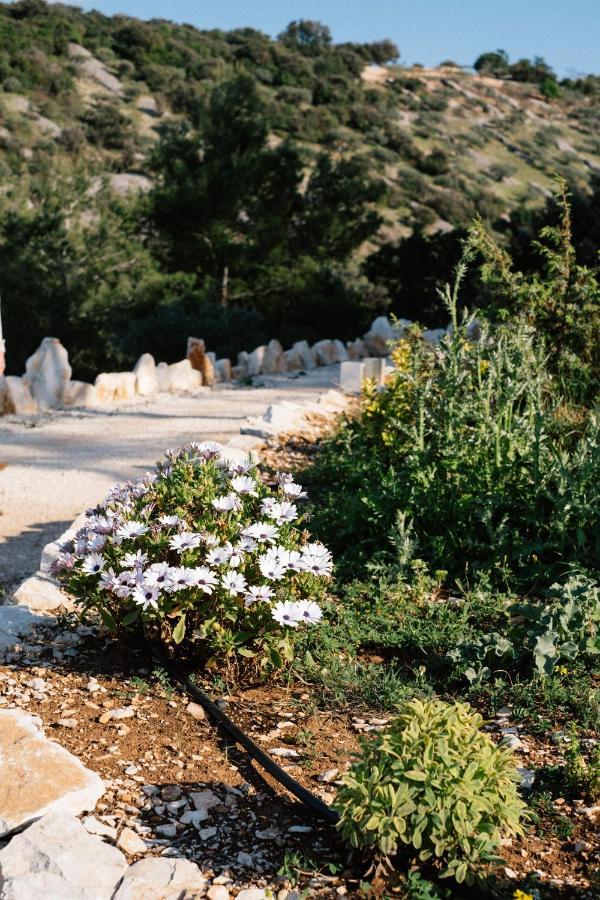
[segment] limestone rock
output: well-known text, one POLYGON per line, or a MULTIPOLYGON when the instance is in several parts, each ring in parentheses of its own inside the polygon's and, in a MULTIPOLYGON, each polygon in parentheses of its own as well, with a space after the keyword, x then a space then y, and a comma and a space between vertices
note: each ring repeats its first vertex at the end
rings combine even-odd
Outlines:
POLYGON ((144 353, 138 360, 134 368, 133 372, 135 376, 135 389, 137 394, 143 396, 150 396, 156 393, 158 389, 158 380, 156 372, 156 364, 153 356, 149 353, 144 353))
POLYGON ((312 345, 312 353, 318 366, 324 366, 332 364, 336 361, 336 348, 334 342, 331 340, 322 340, 312 345))
POLYGON ((298 350, 292 348, 284 352, 284 362, 285 370, 289 372, 299 370, 302 368, 302 357, 298 350))
POLYGON ((390 349, 390 344, 398 340, 405 331, 407 326, 411 324, 410 320, 401 319, 393 326, 386 316, 380 316, 374 320, 369 331, 364 336, 364 341, 368 352, 374 356, 387 356, 390 349))
POLYGON ((283 348, 278 340, 274 339, 269 342, 266 348, 262 364, 262 372, 266 374, 270 374, 285 371, 285 360, 283 348))
POLYGON ((362 359, 367 353, 364 341, 358 337, 355 341, 349 341, 346 343, 346 347, 348 355, 348 359, 352 361, 357 361, 362 359))
POLYGON ((117 845, 122 851, 131 855, 136 855, 145 853, 148 848, 140 836, 132 829, 128 827, 124 827, 121 832, 118 838, 117 845))
POLYGON ((63 592, 57 582, 43 573, 37 573, 23 581, 15 590, 11 596, 11 604, 25 606, 37 612, 55 611, 60 608, 73 609, 73 603, 67 594, 63 592))
POLYGON ((202 386, 202 377, 201 373, 193 369, 189 359, 185 359, 168 366, 169 373, 168 388, 169 392, 179 392, 194 391, 202 386))
POLYGON ((95 407, 98 403, 97 392, 95 386, 85 382, 75 380, 71 380, 66 383, 63 398, 63 405, 71 407, 95 407))
POLYGON ((169 365, 164 362, 159 362, 156 367, 156 372, 158 387, 159 392, 168 392, 170 385, 170 378, 169 365))
POLYGON ((189 337, 187 345, 187 355, 192 367, 192 368, 201 373, 203 385, 212 386, 215 382, 215 377, 214 364, 210 354, 207 354, 204 340, 192 337, 189 337))
POLYGON ((50 625, 56 621, 53 617, 36 614, 26 606, 17 606, 8 604, 0 606, 0 655, 11 648, 29 635, 36 625, 50 625))
POLYGON ((236 379, 242 380, 248 377, 248 369, 249 355, 246 351, 238 352, 237 363, 232 372, 233 377, 236 379))
POLYGON ((66 385, 71 379, 72 370, 69 364, 67 351, 57 338, 46 337, 42 341, 37 351, 26 360, 26 373, 23 379, 29 389, 40 410, 55 408, 62 405, 66 385))
POLYGON ((230 359, 226 358, 217 359, 214 365, 215 377, 216 382, 221 383, 229 383, 232 379, 232 367, 230 359))
MULTIPOLYGON (((0 836, 23 826, 50 812, 62 812, 74 815, 93 809, 105 790, 102 780, 97 774, 87 769, 80 760, 58 744, 48 739, 41 730, 37 719, 17 709, 0 709, 0 758, 2 762, 2 778, 0 782, 0 836)), ((0 864, 0 870, 5 878, 4 869, 0 864)))
POLYGON ((30 392, 28 385, 22 378, 15 376, 0 376, 0 413, 4 415, 14 414, 19 415, 35 415, 38 411, 37 404, 30 392))
POLYGON ((317 364, 313 354, 306 340, 293 343, 292 350, 297 352, 301 360, 301 368, 309 371, 315 369, 317 364))
POLYGON ((264 359, 267 349, 265 345, 261 345, 248 354, 247 365, 247 377, 254 377, 261 373, 264 359))
POLYGON ((36 897, 42 900, 112 900, 116 888, 127 866, 126 859, 120 851, 87 832, 78 819, 66 813, 45 815, 23 832, 14 837, 0 852, 0 895, 3 900, 31 900, 36 897))
POLYGON ((333 340, 334 350, 335 362, 343 362, 349 360, 349 355, 347 350, 345 346, 342 341, 338 340, 333 340))
POLYGON ((113 900, 182 900, 195 900, 205 894, 207 882, 197 865, 189 860, 181 859, 158 858, 154 857, 138 861, 127 869, 113 900))
POLYGON ((97 376, 95 382, 98 401, 102 403, 131 399, 135 396, 136 388, 136 375, 132 372, 116 372, 114 373, 102 373, 97 376))

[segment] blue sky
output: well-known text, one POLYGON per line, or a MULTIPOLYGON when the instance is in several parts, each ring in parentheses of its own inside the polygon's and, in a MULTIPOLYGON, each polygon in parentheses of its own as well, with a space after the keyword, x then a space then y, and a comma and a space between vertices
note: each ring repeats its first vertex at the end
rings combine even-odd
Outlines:
POLYGON ((421 62, 425 65, 434 65, 445 59, 453 59, 462 64, 471 64, 481 51, 505 48, 512 58, 542 54, 561 76, 591 72, 600 73, 600 0, 453 0, 344 0, 258 0, 252 3, 235 0, 97 0, 93 3, 81 2, 76 4, 86 9, 95 8, 107 14, 124 13, 147 19, 161 18, 190 23, 198 27, 228 29, 243 26, 254 27, 275 36, 294 18, 315 18, 329 25, 336 41, 368 41, 388 36, 398 44, 403 63, 421 62))

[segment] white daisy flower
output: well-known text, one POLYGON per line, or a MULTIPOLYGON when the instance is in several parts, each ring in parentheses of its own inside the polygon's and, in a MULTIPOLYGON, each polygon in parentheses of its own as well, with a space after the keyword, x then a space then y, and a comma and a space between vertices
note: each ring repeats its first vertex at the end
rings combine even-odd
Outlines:
POLYGON ((181 554, 182 553, 189 550, 195 549, 200 546, 201 540, 201 536, 198 534, 190 532, 183 532, 170 538, 169 543, 169 547, 181 554))
POLYGON ((143 569, 149 560, 148 554, 138 549, 135 553, 131 552, 125 554, 121 562, 127 569, 143 569))
POLYGON ((222 448, 220 444, 213 442, 202 442, 196 446, 196 451, 200 456, 206 460, 209 460, 219 456, 222 448))
POLYGON ((295 613, 299 621, 311 624, 316 624, 322 619, 322 610, 315 602, 308 600, 302 600, 295 603, 296 613, 295 613))
POLYGON ((195 582, 193 570, 185 567, 179 567, 171 570, 168 588, 169 592, 176 592, 180 590, 184 590, 194 586, 195 582))
POLYGON ((318 576, 323 577, 331 575, 333 564, 331 560, 321 555, 314 555, 309 553, 303 552, 300 562, 300 571, 309 572, 318 576))
POLYGON ((62 571, 73 569, 76 561, 76 556, 70 552, 64 552, 51 564, 51 573, 56 574, 62 571))
POLYGON ((228 571, 223 577, 221 583, 224 589, 229 593, 235 596, 245 592, 247 586, 246 579, 240 574, 234 571, 228 571))
POLYGON ((266 585, 250 586, 245 599, 245 605, 249 606, 256 602, 269 602, 274 595, 273 589, 266 585))
POLYGON ((82 570, 85 574, 92 575, 100 574, 105 569, 105 560, 99 553, 92 553, 84 557, 82 565, 82 570))
POLYGON ((279 562, 288 570, 293 571, 301 571, 301 564, 302 554, 296 550, 287 550, 281 547, 276 549, 279 562))
POLYGON ((285 482, 281 484, 281 491, 288 497, 294 499, 300 499, 307 498, 307 494, 299 484, 292 482, 285 482))
POLYGON ((264 522, 260 522, 244 528, 241 534, 254 539, 260 543, 271 543, 278 537, 278 528, 271 523, 264 522))
POLYGON ((141 522, 132 520, 123 523, 117 530, 117 536, 126 539, 133 539, 148 533, 149 527, 141 522))
POLYGON ((143 584, 137 586, 132 592, 131 597, 136 604, 141 606, 145 612, 150 607, 158 610, 159 589, 153 585, 143 584))
POLYGON ((248 476, 240 475, 231 479, 231 486, 233 490, 240 495, 257 496, 256 483, 254 479, 248 476))
POLYGON ((133 589, 141 583, 136 577, 136 573, 132 570, 128 570, 118 574, 117 583, 115 587, 115 592, 119 598, 126 598, 132 595, 133 589))
POLYGON ((271 610, 272 617, 280 624, 292 627, 297 627, 299 622, 297 611, 297 604, 289 601, 279 601, 271 610))
POLYGON ((200 566, 189 570, 193 579, 193 585, 209 595, 213 594, 213 589, 217 584, 217 578, 213 572, 206 566, 200 566))
POLYGON ((165 562, 153 563, 144 573, 144 582, 148 584, 156 586, 159 590, 167 588, 170 583, 171 577, 171 567, 165 562))
POLYGON ((107 541, 107 537, 102 534, 95 533, 90 536, 87 542, 87 548, 91 551, 101 551, 106 545, 107 541))
POLYGON ((119 585, 119 580, 113 568, 111 566, 109 569, 102 572, 99 581, 99 587, 104 590, 109 591, 115 591, 119 585))
POLYGON ((112 517, 102 516, 95 516, 90 519, 89 524, 92 530, 98 534, 105 535, 111 534, 116 528, 118 523, 116 519, 112 517))
POLYGON ((175 527, 183 523, 179 516, 175 515, 161 515, 159 518, 159 523, 168 528, 171 527, 175 527))
POLYGON ((226 512, 234 510, 239 510, 241 507, 241 502, 237 494, 232 492, 228 494, 217 498, 212 501, 212 505, 217 511, 226 512))
POLYGON ((267 516, 275 521, 277 525, 282 525, 288 522, 294 521, 297 517, 297 509, 295 505, 288 501, 283 501, 280 503, 274 502, 266 512, 267 516))
POLYGON ((263 576, 270 580, 280 580, 284 577, 286 570, 285 566, 280 561, 276 551, 268 551, 267 553, 260 557, 258 561, 260 570, 263 576))
POLYGON ((228 563, 233 551, 232 544, 228 541, 225 545, 213 548, 206 553, 206 560, 209 565, 216 566, 223 565, 228 563))
POLYGON ((216 535, 208 534, 202 534, 202 540, 206 547, 215 547, 219 545, 219 539, 216 535))
POLYGON ((278 504, 277 503, 276 499, 271 497, 266 497, 261 502, 261 512, 271 517, 270 515, 270 511, 274 505, 278 504))
POLYGON ((236 549, 244 553, 251 553, 256 549, 258 545, 257 541, 250 537, 246 536, 242 536, 236 545, 236 549))

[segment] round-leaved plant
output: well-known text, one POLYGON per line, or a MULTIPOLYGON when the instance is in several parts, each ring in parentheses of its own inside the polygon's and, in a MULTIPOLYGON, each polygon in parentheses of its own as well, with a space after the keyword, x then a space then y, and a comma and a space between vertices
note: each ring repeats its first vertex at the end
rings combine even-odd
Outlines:
POLYGON ((218 661, 237 654, 277 668, 293 657, 293 637, 299 627, 318 623, 322 616, 318 601, 333 567, 330 553, 321 543, 311 542, 308 533, 299 528, 302 519, 297 506, 306 495, 289 475, 279 475, 272 489, 261 481, 252 460, 232 464, 221 458, 219 445, 205 442, 167 453, 166 458, 140 480, 116 486, 99 507, 89 511, 83 527, 62 548, 54 569, 83 611, 96 611, 110 628, 139 625, 160 633, 161 639, 180 644, 185 637, 193 639, 218 661))
POLYGON ((445 863, 444 875, 453 877, 458 881, 471 880, 474 868, 480 862, 497 860, 496 851, 502 836, 522 833, 520 820, 525 807, 517 792, 518 777, 512 752, 503 746, 496 746, 488 735, 481 731, 482 718, 466 704, 416 699, 405 704, 391 724, 374 738, 363 742, 359 758, 344 777, 334 805, 340 813, 339 828, 353 846, 370 849, 380 856, 388 859, 405 845, 413 848, 422 862, 436 857, 445 863))

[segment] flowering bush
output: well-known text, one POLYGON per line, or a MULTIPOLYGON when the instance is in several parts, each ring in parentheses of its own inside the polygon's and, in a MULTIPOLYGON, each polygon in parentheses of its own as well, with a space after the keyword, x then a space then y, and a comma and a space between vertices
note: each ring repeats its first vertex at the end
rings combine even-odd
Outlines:
POLYGON ((307 495, 287 474, 277 476, 274 490, 259 482, 255 466, 250 462, 230 464, 220 458, 218 444, 204 443, 171 452, 138 482, 115 486, 102 505, 88 512, 87 520, 72 540, 62 547, 54 569, 84 611, 97 611, 108 627, 143 625, 160 630, 161 639, 179 644, 187 635, 212 654, 258 658, 259 664, 279 667, 292 658, 294 632, 300 626, 318 623, 322 613, 317 601, 332 570, 331 553, 320 543, 311 543, 297 525, 301 521, 296 504, 307 495))

